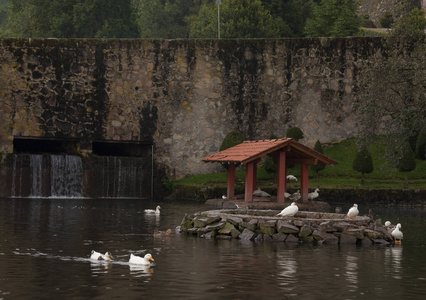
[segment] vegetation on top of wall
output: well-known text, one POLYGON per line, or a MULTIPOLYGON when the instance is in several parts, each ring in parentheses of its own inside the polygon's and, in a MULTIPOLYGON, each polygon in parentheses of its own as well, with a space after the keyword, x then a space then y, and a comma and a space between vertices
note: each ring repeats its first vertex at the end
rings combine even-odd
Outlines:
MULTIPOLYGON (((369 150, 374 164, 376 166, 372 172, 365 176, 365 182, 361 185, 361 174, 351 168, 357 152, 357 138, 352 138, 336 143, 325 145, 324 150, 324 154, 340 163, 334 166, 329 166, 322 171, 321 176, 318 180, 313 172, 309 173, 311 183, 318 187, 329 188, 397 189, 403 189, 405 188, 426 190, 426 160, 416 160, 417 167, 413 171, 405 173, 397 171, 396 166, 392 169, 383 168, 385 161, 384 154, 386 137, 380 136, 376 138, 374 143, 370 144, 369 150), (405 186, 405 174, 407 177, 407 186, 405 186)), ((175 185, 201 185, 205 187, 219 187, 226 188, 227 180, 227 172, 187 176, 179 180, 175 181, 175 185)), ((257 178, 259 186, 272 188, 276 187, 275 174, 269 173, 262 167, 258 166, 257 178)), ((236 173, 236 186, 240 188, 244 186, 245 174, 244 169, 239 169, 236 173)), ((300 177, 300 166, 297 165, 287 169, 287 173, 300 177)), ((287 182, 288 189, 293 190, 299 188, 300 182, 287 182)))

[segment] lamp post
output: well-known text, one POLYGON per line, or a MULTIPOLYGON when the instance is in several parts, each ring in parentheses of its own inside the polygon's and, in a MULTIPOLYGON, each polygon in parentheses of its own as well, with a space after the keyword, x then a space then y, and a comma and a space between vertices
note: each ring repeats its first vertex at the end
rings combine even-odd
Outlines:
POLYGON ((220 7, 222 0, 216 0, 216 4, 218 5, 218 39, 220 39, 220 7))

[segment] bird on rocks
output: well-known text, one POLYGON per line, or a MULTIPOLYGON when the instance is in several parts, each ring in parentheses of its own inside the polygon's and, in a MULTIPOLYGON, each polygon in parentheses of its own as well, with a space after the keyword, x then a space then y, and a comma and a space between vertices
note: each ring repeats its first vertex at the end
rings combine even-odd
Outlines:
POLYGON ((285 191, 284 195, 286 199, 292 196, 290 195, 292 194, 290 194, 286 192, 285 191))
POLYGON ((288 181, 296 181, 297 183, 298 179, 293 175, 287 175, 286 178, 288 181))
POLYGON ((390 221, 386 221, 385 223, 385 227, 386 227, 388 233, 391 234, 392 234, 392 233, 394 230, 396 226, 392 224, 391 223, 390 221))
POLYGON ((149 265, 150 263, 150 261, 153 261, 154 263, 154 259, 153 259, 151 254, 147 254, 143 257, 138 256, 134 255, 131 252, 129 262, 131 264, 145 265, 149 265))
POLYGON ((158 205, 155 210, 151 209, 146 209, 143 211, 147 214, 153 214, 160 215, 160 211, 161 207, 158 205))
POLYGON ((262 197, 271 197, 271 195, 264 191, 263 192, 260 188, 256 188, 258 189, 253 192, 253 196, 262 197))
POLYGON ((297 190, 297 192, 292 194, 289 198, 289 199, 293 201, 297 201, 297 200, 301 199, 301 197, 300 190, 297 190))
POLYGON ((350 208, 347 214, 347 216, 348 216, 350 220, 355 220, 357 215, 359 214, 358 205, 356 204, 354 204, 353 207, 350 208))
POLYGON ((391 234, 394 238, 395 240, 395 244, 401 244, 401 240, 403 239, 403 234, 400 230, 401 226, 402 227, 400 223, 398 223, 395 228, 392 232, 391 234))
POLYGON ((292 202, 291 205, 288 206, 281 211, 277 216, 283 216, 281 217, 288 216, 294 216, 298 211, 298 205, 297 207, 296 202, 292 202))
POLYGON ((342 211, 342 207, 338 206, 336 206, 335 209, 335 213, 340 214, 341 214, 343 210, 342 211))
POLYGON ((101 260, 108 261, 112 259, 113 259, 113 257, 110 252, 106 252, 105 254, 100 254, 102 253, 97 252, 94 250, 92 250, 91 253, 90 259, 94 260, 98 260, 103 261, 101 260))
POLYGON ((318 191, 319 192, 320 191, 319 188, 316 188, 314 192, 308 193, 308 200, 312 200, 312 201, 318 197, 319 195, 318 191))
POLYGON ((227 198, 224 194, 222 197, 223 200, 227 199, 227 198))

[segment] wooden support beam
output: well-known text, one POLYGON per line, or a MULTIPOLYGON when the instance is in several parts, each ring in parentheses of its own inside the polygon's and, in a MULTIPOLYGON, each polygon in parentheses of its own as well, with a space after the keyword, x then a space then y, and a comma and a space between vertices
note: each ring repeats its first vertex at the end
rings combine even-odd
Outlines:
POLYGON ((230 199, 234 197, 235 189, 235 163, 231 162, 228 166, 227 179, 227 199, 230 199))
POLYGON ((250 162, 246 164, 245 184, 245 202, 252 202, 253 200, 253 195, 254 187, 253 185, 255 181, 254 176, 255 172, 254 170, 256 167, 256 163, 254 162, 250 162))
POLYGON ((302 202, 308 202, 308 165, 304 164, 302 164, 301 167, 301 198, 302 202))
POLYGON ((279 151, 278 160, 277 166, 278 166, 277 187, 277 203, 284 203, 285 201, 286 181, 286 152, 284 151, 279 151))

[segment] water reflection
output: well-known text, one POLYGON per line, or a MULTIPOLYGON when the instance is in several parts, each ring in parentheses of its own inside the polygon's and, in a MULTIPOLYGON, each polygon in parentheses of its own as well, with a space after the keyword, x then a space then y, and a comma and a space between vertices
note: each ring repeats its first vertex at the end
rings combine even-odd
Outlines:
POLYGON ((213 299, 217 298, 238 299, 252 298, 277 299, 296 297, 308 299, 340 299, 363 298, 373 299, 394 298, 415 299, 426 293, 425 277, 426 263, 423 258, 425 237, 424 230, 426 212, 413 214, 398 210, 392 213, 401 217, 407 215, 411 218, 404 221, 407 234, 403 247, 388 246, 364 248, 355 246, 339 247, 335 245, 302 245, 298 244, 242 242, 237 240, 211 240, 173 233, 169 235, 159 234, 179 225, 185 213, 191 213, 206 209, 197 204, 161 203, 164 213, 160 216, 145 216, 142 210, 154 204, 131 200, 45 200, 1 199, 0 207, 0 298, 45 298, 47 294, 55 298, 96 298, 121 297, 136 298, 142 295, 154 295, 158 299, 213 299), (152 253, 156 263, 155 268, 128 264, 130 253, 140 254, 152 253), (111 252, 115 259, 110 262, 98 262, 89 260, 91 249, 111 252))
POLYGON ((346 260, 346 272, 345 270, 346 280, 347 280, 349 284, 347 285, 350 291, 355 291, 353 290, 357 288, 358 282, 358 257, 353 256, 351 255, 347 255, 346 260))
POLYGON ((388 247, 385 251, 386 260, 388 268, 389 273, 392 274, 393 279, 402 279, 402 263, 401 265, 402 259, 402 245, 399 245, 401 244, 390 247, 388 247))

